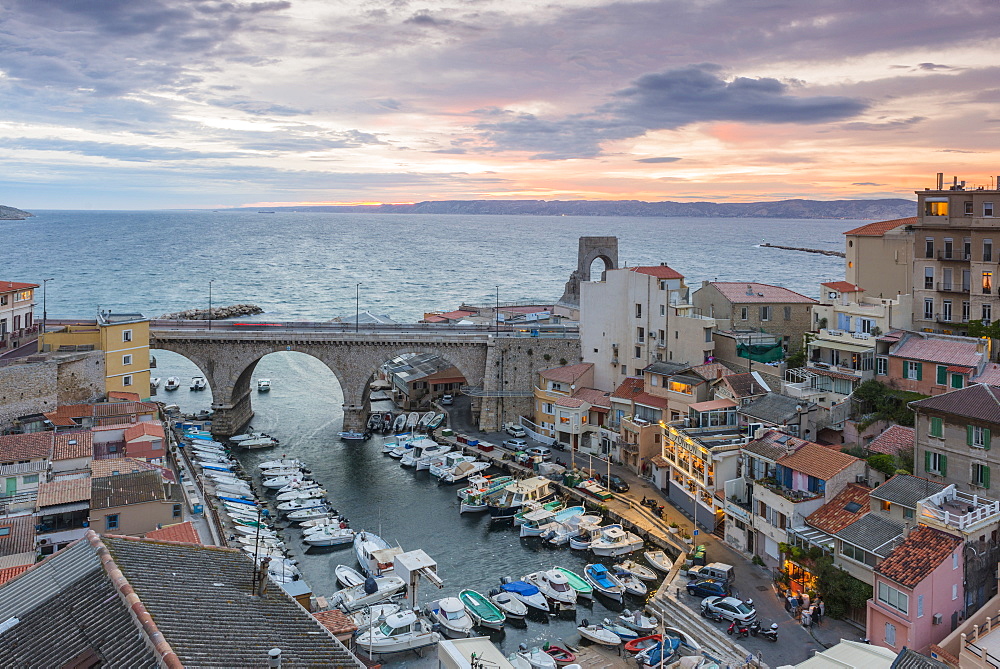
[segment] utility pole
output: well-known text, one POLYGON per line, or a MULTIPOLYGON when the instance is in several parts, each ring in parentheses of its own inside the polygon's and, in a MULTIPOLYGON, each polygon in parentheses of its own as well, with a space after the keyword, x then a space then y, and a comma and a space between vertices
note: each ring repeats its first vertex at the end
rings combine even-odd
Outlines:
POLYGON ((500 318, 499 309, 499 284, 496 287, 496 299, 495 322, 495 330, 498 337, 499 331, 499 322, 500 318))
POLYGON ((43 279, 43 317, 42 321, 41 344, 42 342, 41 352, 44 352, 45 340, 45 335, 47 323, 47 292, 46 290, 48 282, 53 280, 53 278, 43 279))
POLYGON ((212 285, 215 280, 209 280, 209 298, 208 321, 208 329, 211 330, 212 328, 212 285))
POLYGON ((357 283, 356 286, 356 323, 355 321, 356 329, 355 327, 356 333, 359 331, 359 325, 360 303, 360 283, 357 283))

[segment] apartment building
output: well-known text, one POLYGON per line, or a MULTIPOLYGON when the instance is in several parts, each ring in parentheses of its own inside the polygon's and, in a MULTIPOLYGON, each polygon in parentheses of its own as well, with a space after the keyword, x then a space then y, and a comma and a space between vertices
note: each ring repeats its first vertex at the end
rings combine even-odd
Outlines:
POLYGON ((812 327, 812 310, 816 300, 779 286, 753 282, 713 282, 703 281, 702 287, 692 293, 692 303, 699 313, 712 318, 727 319, 734 330, 745 330, 769 333, 779 338, 786 352, 795 352, 802 347, 803 335, 812 327))
POLYGON ((911 217, 870 223, 845 232, 845 278, 847 283, 863 287, 869 296, 883 298, 893 298, 899 295, 912 295, 914 239, 913 227, 917 222, 917 217, 911 217))
POLYGON ((914 252, 913 267, 913 321, 915 329, 948 334, 966 334, 969 321, 992 321, 1000 318, 1000 299, 998 295, 997 272, 1000 261, 1000 249, 994 249, 994 243, 1000 243, 1000 189, 968 189, 956 178, 951 186, 944 188, 943 175, 939 174, 935 188, 917 192, 918 219, 912 224, 914 252))
POLYGON ((921 332, 905 332, 895 331, 878 338, 876 342, 875 379, 894 387, 926 395, 938 395, 979 383, 1000 383, 1000 366, 989 361, 991 340, 921 332))
POLYGON ((34 324, 34 292, 39 286, 39 284, 8 281, 0 281, 0 355, 29 343, 37 338, 39 328, 34 324))

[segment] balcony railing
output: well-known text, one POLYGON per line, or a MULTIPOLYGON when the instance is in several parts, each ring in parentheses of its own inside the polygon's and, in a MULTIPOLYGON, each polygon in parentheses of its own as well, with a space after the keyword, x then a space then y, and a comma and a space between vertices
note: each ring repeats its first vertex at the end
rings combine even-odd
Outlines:
POLYGON ((971 255, 958 250, 953 250, 952 252, 942 251, 937 251, 937 259, 940 261, 948 261, 967 262, 971 260, 971 255))
POLYGON ((969 294, 971 287, 969 284, 958 284, 951 282, 937 282, 937 291, 942 292, 948 292, 969 294))
POLYGON ((967 324, 968 320, 963 320, 953 313, 951 314, 935 314, 934 320, 939 323, 956 325, 967 324))
POLYGON ((803 502, 823 497, 822 493, 791 489, 772 481, 765 479, 757 480, 757 484, 764 487, 772 492, 781 496, 793 502, 803 502))

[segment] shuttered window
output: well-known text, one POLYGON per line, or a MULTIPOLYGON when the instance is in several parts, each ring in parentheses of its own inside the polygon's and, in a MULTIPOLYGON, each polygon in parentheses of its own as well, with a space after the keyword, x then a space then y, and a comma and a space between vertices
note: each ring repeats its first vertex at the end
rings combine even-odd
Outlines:
POLYGON ((943 419, 939 417, 931 417, 930 422, 930 430, 929 435, 935 437, 943 437, 943 419))

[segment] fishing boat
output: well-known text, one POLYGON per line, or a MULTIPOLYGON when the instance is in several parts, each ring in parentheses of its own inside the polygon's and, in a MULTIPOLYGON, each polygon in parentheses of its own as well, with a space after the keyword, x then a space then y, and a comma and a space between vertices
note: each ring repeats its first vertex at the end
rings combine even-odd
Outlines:
POLYGON ((464 456, 471 459, 464 460, 455 465, 452 469, 445 472, 439 479, 439 483, 447 485, 457 483, 489 468, 491 463, 477 460, 472 456, 464 456))
POLYGON ((432 430, 436 429, 442 425, 446 417, 444 413, 440 413, 435 415, 428 425, 428 429, 432 430))
POLYGON ((369 432, 364 432, 350 431, 351 430, 339 432, 338 435, 342 441, 363 441, 369 438, 369 432))
POLYGON ((418 469, 421 462, 427 457, 427 464, 424 468, 429 468, 429 459, 434 456, 439 456, 450 451, 452 447, 445 445, 440 445, 433 440, 424 438, 415 440, 411 442, 411 447, 405 451, 401 459, 400 464, 405 467, 414 467, 418 469))
POLYGON ((511 593, 498 589, 490 591, 489 599, 507 618, 522 619, 526 616, 528 610, 527 605, 511 593))
POLYGON ((508 582, 503 582, 500 589, 511 594, 525 604, 530 607, 546 613, 551 610, 546 599, 535 585, 526 582, 522 580, 516 581, 510 581, 507 579, 502 579, 508 582))
POLYGON ((548 524, 555 516, 555 512, 545 509, 538 509, 525 514, 522 519, 523 521, 520 526, 519 534, 520 538, 540 536, 548 524))
POLYGON ((625 642, 639 637, 641 635, 633 630, 623 625, 617 623, 605 617, 602 622, 602 627, 607 630, 613 633, 625 642))
POLYGON ((441 458, 452 450, 450 445, 446 444, 436 444, 433 446, 425 446, 422 450, 421 456, 415 462, 415 469, 418 471, 428 470, 434 461, 441 458))
POLYGON ((238 447, 250 450, 273 447, 278 445, 279 441, 276 439, 267 435, 260 435, 235 443, 238 447))
POLYGON ((393 432, 399 433, 403 431, 405 427, 407 421, 407 417, 405 413, 400 413, 395 419, 392 426, 393 432))
POLYGON ((277 505, 277 510, 285 512, 291 512, 308 509, 313 509, 319 507, 326 507, 326 502, 321 498, 312 498, 310 499, 296 499, 282 502, 277 505))
POLYGON ((432 410, 431 412, 427 412, 422 415, 418 423, 418 427, 425 430, 429 427, 430 422, 434 419, 436 414, 432 410))
POLYGON ((460 514, 469 513, 477 513, 486 511, 488 507, 485 494, 481 493, 474 493, 469 495, 460 502, 460 514))
POLYGON ((342 528, 329 525, 320 527, 314 532, 309 532, 305 534, 303 540, 311 546, 324 547, 348 544, 353 542, 355 531, 349 528, 342 528))
POLYGON ((454 597, 445 597, 427 606, 431 619, 439 623, 446 636, 454 638, 464 638, 469 636, 474 624, 461 599, 454 597))
POLYGON ((493 603, 485 596, 475 590, 467 589, 460 592, 459 597, 475 624, 495 629, 502 629, 507 616, 493 603))
POLYGON ((617 635, 607 630, 601 625, 596 625, 590 624, 585 618, 577 629, 582 637, 599 644, 610 646, 616 646, 622 643, 622 639, 617 635))
POLYGON ((659 620, 656 617, 643 615, 640 608, 633 612, 626 609, 618 618, 619 623, 633 630, 642 634, 650 634, 656 630, 659 624, 659 620))
POLYGON ((271 380, 268 378, 261 378, 257 380, 257 392, 269 392, 271 389, 271 380))
POLYGON ((606 557, 613 557, 628 554, 643 548, 643 541, 638 535, 624 530, 621 525, 609 525, 601 528, 599 537, 591 542, 590 549, 595 555, 606 557))
POLYGON ((355 637, 354 647, 367 651, 370 656, 408 651, 435 645, 441 640, 442 636, 434 631, 431 622, 412 611, 408 610, 392 614, 355 637))
POLYGON ((576 489, 601 501, 606 501, 613 498, 613 494, 611 493, 597 482, 596 479, 588 479, 576 484, 576 489))
POLYGON ((647 551, 642 554, 648 564, 658 571, 664 573, 669 573, 673 566, 673 562, 667 554, 663 550, 647 551))
MULTIPOLYGON (((398 613, 401 609, 400 605, 394 602, 376 604, 354 612, 349 615, 354 622, 358 626, 357 635, 369 629, 373 626, 381 623, 392 614, 398 613)), ((361 577, 363 583, 364 577, 361 577)))
POLYGON ((544 503, 552 499, 556 495, 552 480, 539 476, 512 483, 508 485, 501 490, 488 496, 488 509, 492 520, 496 521, 512 519, 526 502, 531 501, 544 503))
POLYGON ((569 584, 576 592, 578 598, 592 598, 594 590, 592 585, 583 578, 573 571, 563 567, 558 566, 554 568, 563 574, 566 578, 569 584))
POLYGON ((586 565, 584 569, 584 577, 593 587, 596 592, 615 600, 622 601, 624 594, 624 587, 618 579, 602 564, 591 563, 586 565))
MULTIPOLYGON (((294 458, 281 458, 283 459, 270 460, 259 464, 258 467, 261 471, 275 468, 290 467, 301 468, 305 467, 305 463, 298 459, 294 458)), ((268 435, 259 435, 263 437, 268 435)))
POLYGON ((530 513, 540 510, 545 510, 553 513, 565 508, 565 503, 560 500, 553 500, 543 504, 538 502, 529 501, 524 504, 519 512, 514 515, 514 526, 520 526, 524 521, 526 516, 530 513))
POLYGON ((628 571, 622 569, 616 565, 613 568, 613 572, 623 586, 626 594, 632 595, 638 597, 645 597, 648 591, 646 584, 640 579, 628 571))
POLYGON ((576 655, 567 649, 553 645, 547 644, 543 647, 543 651, 555 660, 556 666, 561 667, 572 664, 576 662, 576 655))
POLYGON ((333 594, 329 599, 330 604, 340 608, 347 612, 356 610, 366 606, 387 600, 405 587, 403 579, 393 575, 377 577, 368 577, 364 583, 341 590, 333 594))
POLYGON ((516 669, 554 669, 558 666, 554 658, 542 650, 535 646, 529 650, 525 644, 520 644, 519 649, 510 655, 508 659, 516 669))
POLYGON ((167 378, 166 383, 165 381, 164 389, 168 391, 173 391, 177 390, 180 386, 180 380, 176 377, 172 376, 167 378))
POLYGON ((627 642, 624 647, 625 651, 632 654, 637 654, 657 644, 662 638, 662 636, 658 634, 649 635, 649 636, 640 637, 627 642))
MULTIPOLYGON (((526 535, 524 532, 524 525, 522 525, 522 532, 521 536, 542 536, 554 532, 564 524, 576 518, 582 517, 585 511, 584 506, 574 506, 555 511, 552 518, 547 523, 537 523, 537 529, 526 535)), ((528 522, 526 517, 525 525, 528 522)))
POLYGON ((412 412, 408 414, 406 422, 406 427, 412 430, 416 428, 418 423, 420 419, 420 414, 416 412, 412 412))
POLYGON ((465 455, 458 451, 450 451, 439 458, 439 460, 431 465, 429 469, 430 475, 439 479, 446 474, 453 470, 458 464, 466 462, 475 462, 475 456, 465 455))
POLYGON ((335 568, 335 573, 338 581, 342 587, 347 588, 356 586, 364 583, 365 578, 361 573, 349 566, 345 565, 340 565, 335 568))
POLYGON ((470 486, 457 490, 457 495, 460 500, 470 494, 477 493, 491 493, 499 490, 515 480, 512 476, 503 476, 481 475, 476 474, 469 478, 470 486))
POLYGON ((195 376, 191 378, 190 391, 201 391, 207 389, 207 383, 206 379, 202 376, 195 376))
POLYGON ((632 560, 626 560, 616 565, 619 569, 629 572, 638 578, 644 581, 655 581, 657 578, 656 572, 651 569, 632 560))
POLYGON ((523 580, 537 587, 542 594, 553 604, 553 608, 561 610, 571 609, 575 607, 577 599, 577 592, 569 585, 568 578, 561 571, 553 570, 533 572, 525 576, 523 580))
POLYGON ((393 548, 381 537, 371 532, 363 531, 356 534, 354 540, 354 548, 357 560, 365 574, 369 576, 376 576, 393 572, 393 560, 396 555, 403 552, 401 548, 393 548))
POLYGON ((158 388, 161 384, 161 378, 159 377, 151 377, 150 382, 151 387, 154 388, 158 388))

